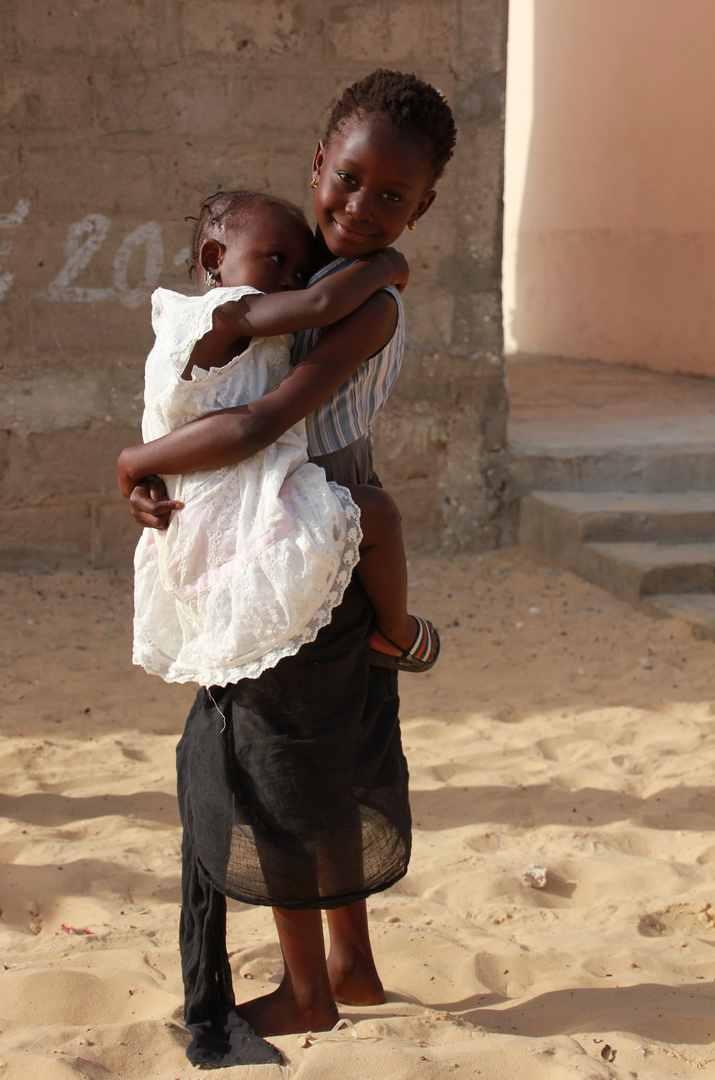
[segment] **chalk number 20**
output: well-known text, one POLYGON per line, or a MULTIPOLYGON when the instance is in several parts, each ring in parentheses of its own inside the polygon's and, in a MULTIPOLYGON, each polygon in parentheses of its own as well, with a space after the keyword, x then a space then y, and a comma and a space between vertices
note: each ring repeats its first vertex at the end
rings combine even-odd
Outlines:
MULTIPOLYGON (((164 260, 164 251, 160 224, 153 221, 143 222, 125 238, 117 250, 113 262, 113 285, 101 288, 81 286, 73 283, 105 242, 112 221, 100 213, 92 213, 69 227, 64 244, 65 263, 44 291, 45 298, 52 301, 95 302, 117 298, 128 308, 138 307, 158 284, 164 260), (128 279, 128 266, 133 253, 144 247, 144 271, 141 281, 131 288, 128 279)), ((2 233, 20 226, 29 213, 29 203, 21 198, 11 213, 0 215, 0 257, 7 257, 13 248, 9 237, 2 238, 2 233)), ((4 270, 0 275, 0 300, 6 294, 14 279, 14 274, 4 270)))

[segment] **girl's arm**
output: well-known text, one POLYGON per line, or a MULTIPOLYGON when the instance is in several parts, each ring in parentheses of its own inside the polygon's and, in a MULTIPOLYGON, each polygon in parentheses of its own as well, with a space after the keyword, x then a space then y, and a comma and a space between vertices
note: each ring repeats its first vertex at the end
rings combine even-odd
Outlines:
POLYGON ((403 255, 394 249, 387 248, 361 258, 349 266, 326 277, 306 289, 258 295, 248 295, 237 301, 229 302, 219 308, 222 320, 235 336, 267 336, 329 326, 339 321, 361 306, 373 294, 391 284, 403 290, 409 278, 409 267, 403 255))
POLYGON ((313 328, 323 328, 337 322, 358 308, 374 293, 391 284, 403 289, 409 277, 408 263, 398 251, 389 248, 368 255, 342 270, 329 275, 305 290, 284 291, 270 294, 249 294, 240 299, 221 304, 213 312, 212 328, 197 344, 183 377, 189 378, 192 365, 211 367, 211 357, 221 356, 232 343, 244 338, 270 336, 313 328))
MULTIPOLYGON (((151 474, 175 474, 217 468, 243 461, 270 444, 334 393, 357 367, 384 347, 393 335, 397 320, 397 307, 388 293, 381 291, 374 294, 359 308, 325 331, 310 353, 273 389, 255 402, 216 412, 178 428, 158 440, 124 449, 118 461, 118 484, 123 495, 130 497, 138 482, 151 474)), ((156 527, 160 519, 173 508, 141 492, 133 498, 133 515, 138 522, 156 527)))

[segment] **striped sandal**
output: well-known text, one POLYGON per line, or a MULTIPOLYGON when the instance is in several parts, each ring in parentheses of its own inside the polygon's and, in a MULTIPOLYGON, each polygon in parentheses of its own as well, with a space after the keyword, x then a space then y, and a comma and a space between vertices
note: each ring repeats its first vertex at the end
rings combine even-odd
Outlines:
MULTIPOLYGON (((432 624, 418 616, 412 616, 416 621, 418 628, 412 646, 398 656, 382 653, 374 649, 370 649, 370 664, 374 666, 415 673, 425 672, 432 668, 438 659, 440 648, 440 641, 438 633, 432 624)), ((387 642, 395 648, 401 648, 395 643, 377 627, 378 631, 387 642)))

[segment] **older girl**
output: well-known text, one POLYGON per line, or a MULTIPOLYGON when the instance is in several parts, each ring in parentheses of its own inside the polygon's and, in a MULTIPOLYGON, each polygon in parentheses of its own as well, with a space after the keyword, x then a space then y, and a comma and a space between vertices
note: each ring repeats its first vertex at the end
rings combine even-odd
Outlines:
MULTIPOLYGON (((264 1035, 330 1028, 338 1018, 336 1002, 370 1006, 385 999, 370 947, 364 897, 390 886, 406 873, 411 848, 406 765, 400 742, 395 671, 370 665, 371 608, 355 581, 316 639, 259 677, 226 687, 216 698, 229 722, 221 733, 210 698, 200 690, 178 749, 179 797, 184 827, 181 944, 186 997, 185 1020, 195 1038, 187 1052, 194 1063, 226 1064, 265 1059, 253 1046, 246 1046, 239 1016, 264 1035), (225 944, 225 899, 227 895, 246 902, 272 905, 286 966, 278 990, 235 1007, 225 944), (320 909, 327 909, 330 951, 326 961, 320 909)), ((395 242, 406 226, 413 228, 435 199, 434 185, 452 154, 456 134, 451 113, 441 93, 412 75, 378 70, 346 90, 333 112, 312 164, 318 234, 312 263, 315 274, 330 274, 351 260, 395 242)), ((275 389, 258 401, 188 424, 157 442, 157 472, 180 473, 188 467, 215 468, 243 459, 271 443, 295 421, 312 414, 308 429, 309 451, 337 481, 373 480, 368 429, 393 384, 401 361, 402 317, 400 299, 382 290, 322 334, 316 344, 275 389)), ((160 528, 174 507, 157 478, 137 485, 131 500, 135 519, 160 528)), ((138 482, 142 473, 128 470, 127 482, 138 482)), ((401 652, 383 643, 385 655, 401 652)))

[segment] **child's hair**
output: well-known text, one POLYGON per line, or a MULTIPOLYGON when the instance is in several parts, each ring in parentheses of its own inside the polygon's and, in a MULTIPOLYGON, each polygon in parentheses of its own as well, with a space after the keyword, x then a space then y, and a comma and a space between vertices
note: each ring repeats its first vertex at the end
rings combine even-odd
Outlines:
POLYGON ((326 145, 334 133, 352 116, 383 118, 395 131, 407 134, 422 142, 427 152, 433 169, 432 183, 439 178, 452 155, 456 140, 456 128, 450 107, 441 92, 415 75, 383 69, 377 69, 361 80, 346 88, 329 117, 325 137, 326 145))
POLYGON ((232 225, 239 225, 255 207, 279 207, 290 210, 305 223, 306 227, 310 227, 302 210, 291 202, 270 194, 249 190, 236 190, 234 191, 220 191, 208 197, 202 202, 198 218, 188 217, 184 220, 196 222, 190 246, 190 253, 187 262, 189 276, 192 277, 198 266, 201 247, 204 240, 217 233, 226 233, 226 223, 230 219, 232 225))

